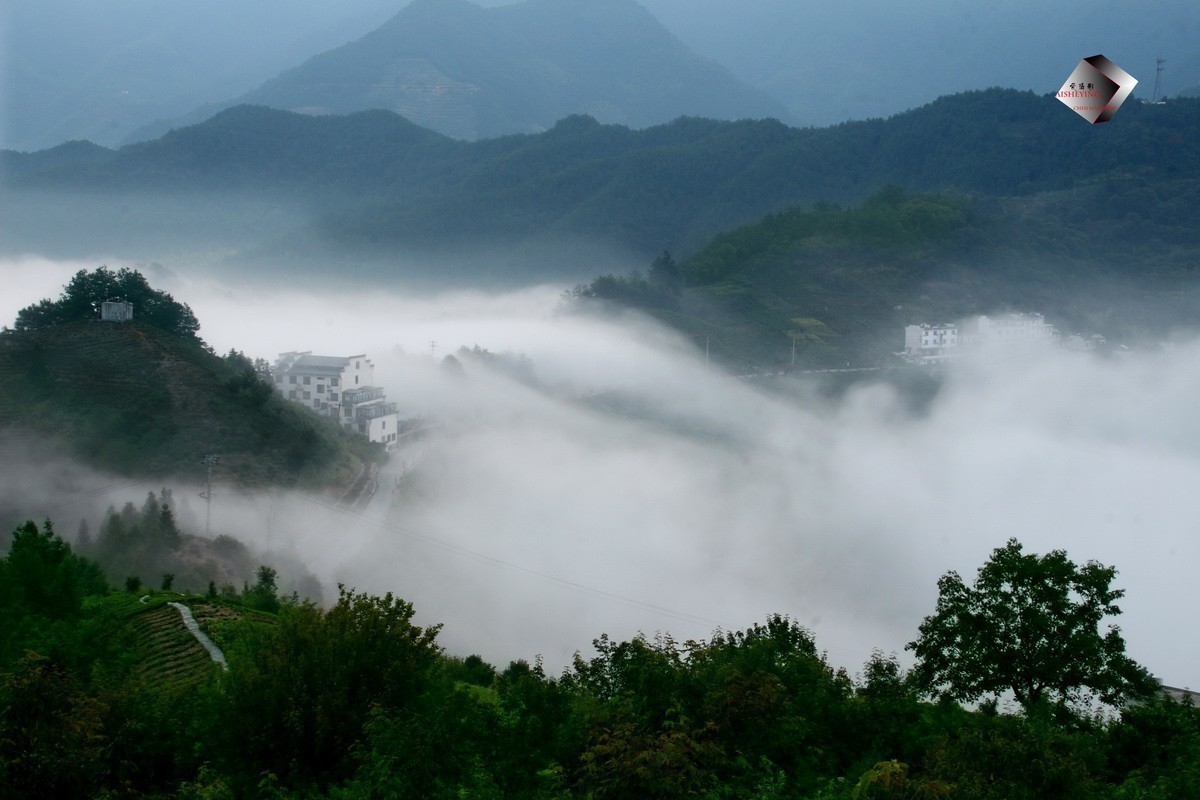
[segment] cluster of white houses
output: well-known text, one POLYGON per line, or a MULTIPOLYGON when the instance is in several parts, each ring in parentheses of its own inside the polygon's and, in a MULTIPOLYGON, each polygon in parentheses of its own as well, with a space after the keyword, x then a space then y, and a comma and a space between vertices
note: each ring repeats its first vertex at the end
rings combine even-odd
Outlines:
POLYGON ((972 356, 1018 355, 1055 348, 1079 351, 1092 350, 1105 343, 1103 337, 1096 335, 1085 337, 1075 334, 1064 336, 1037 313, 1013 313, 995 317, 984 316, 972 317, 960 323, 927 323, 905 326, 905 349, 901 355, 910 363, 929 365, 952 363, 972 356))
POLYGON ((312 355, 311 351, 281 353, 271 371, 275 389, 288 399, 300 403, 320 414, 335 418, 343 425, 367 437, 369 441, 382 443, 390 449, 394 448, 399 432, 398 404, 387 402, 384 389, 374 384, 374 363, 363 354, 345 357, 312 355))

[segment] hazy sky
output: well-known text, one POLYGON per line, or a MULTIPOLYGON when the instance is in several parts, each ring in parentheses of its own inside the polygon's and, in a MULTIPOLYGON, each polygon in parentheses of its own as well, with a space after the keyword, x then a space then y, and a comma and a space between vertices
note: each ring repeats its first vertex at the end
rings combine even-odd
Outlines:
MULTIPOLYGON (((1191 573, 1200 556, 1194 521, 1200 517, 1200 426, 1193 409, 1200 386, 1200 342, 1108 359, 1069 355, 957 372, 926 415, 913 416, 889 388, 867 385, 836 404, 780 397, 705 367, 702 354, 658 327, 557 315, 558 286, 492 296, 475 292, 421 297, 395 293, 308 297, 157 274, 150 279, 193 306, 213 347, 269 357, 284 349, 370 353, 385 387, 406 412, 438 413, 450 428, 396 459, 417 462, 422 497, 385 514, 387 482, 368 519, 340 514, 302 498, 225 498, 214 509, 214 524, 261 546, 298 554, 330 589, 337 580, 373 592, 393 591, 415 603, 421 621, 446 623, 440 640, 454 653, 479 652, 497 663, 541 653, 555 670, 602 632, 621 637, 666 630, 681 638, 706 637, 714 627, 743 628, 780 611, 811 627, 833 662, 857 671, 873 647, 899 651, 934 607, 937 577, 953 568, 970 580, 991 551, 1013 535, 1035 552, 1064 547, 1076 560, 1096 559, 1119 568, 1118 585, 1128 590, 1120 623, 1133 656, 1170 684, 1196 686, 1200 644, 1179 633, 1200 597, 1191 573), (430 339, 438 342, 437 356, 465 344, 525 352, 545 389, 534 390, 467 364, 465 379, 450 378, 428 358, 430 339)), ((75 266, 5 262, 0 277, 27 298, 54 294, 75 266)), ((0 316, 10 320, 18 303, 6 292, 0 316)))
MULTIPOLYGON (((688 46, 785 103, 795 124, 818 125, 893 114, 934 100, 938 95, 994 86, 1054 92, 1081 58, 1102 52, 1142 82, 1135 97, 1152 94, 1156 57, 1167 58, 1164 90, 1172 95, 1200 84, 1200 5, 1191 0, 1159 0, 1134 6, 1122 0, 1093 0, 1087 4, 932 0, 901 4, 870 0, 795 2, 791 0, 643 0, 643 5, 688 46)), ((149 121, 178 117, 204 104, 228 101, 312 56, 368 33, 407 4, 402 0, 355 0, 334 4, 303 0, 260 0, 250 4, 221 0, 41 0, 0 3, 0 143, 24 149, 46 147, 71 138, 88 138, 110 146, 149 121)), ((479 6, 508 5, 496 0, 476 0, 479 6)))

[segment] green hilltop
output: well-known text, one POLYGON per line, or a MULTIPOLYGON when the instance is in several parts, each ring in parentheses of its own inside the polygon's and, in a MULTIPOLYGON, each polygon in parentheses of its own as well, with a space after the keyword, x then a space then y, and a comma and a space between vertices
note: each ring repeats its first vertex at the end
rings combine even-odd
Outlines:
POLYGON ((149 288, 138 274, 125 269, 115 274, 104 270, 78 273, 59 302, 43 301, 22 311, 13 329, 0 333, 0 431, 7 436, 33 440, 39 448, 75 457, 90 466, 129 476, 202 478, 204 456, 218 455, 220 479, 244 486, 344 487, 355 479, 367 463, 380 457, 374 448, 331 422, 277 396, 248 359, 235 352, 223 358, 213 353, 195 333, 199 326, 188 308, 149 288), (147 294, 136 296, 134 319, 123 322, 100 321, 95 301, 83 296, 93 281, 106 286, 135 275, 147 294), (157 316, 152 297, 158 297, 157 316), (114 280, 92 280, 107 275, 114 280))
POLYGON ((791 367, 793 351, 797 368, 872 367, 897 363, 891 354, 901 348, 905 324, 949 320, 1006 309, 1043 312, 1065 330, 1101 334, 1115 341, 1152 339, 1195 324, 1193 310, 1200 293, 1200 225, 1189 210, 1200 198, 1200 183, 1193 179, 1148 181, 1137 175, 1101 178, 1061 191, 1006 198, 960 193, 913 194, 888 186, 855 207, 823 203, 793 207, 719 234, 679 263, 674 291, 656 290, 655 262, 647 275, 603 276, 572 291, 572 295, 640 309, 682 332, 713 358, 741 372, 791 367), (1148 212, 1145 195, 1154 193, 1154 214, 1148 212))

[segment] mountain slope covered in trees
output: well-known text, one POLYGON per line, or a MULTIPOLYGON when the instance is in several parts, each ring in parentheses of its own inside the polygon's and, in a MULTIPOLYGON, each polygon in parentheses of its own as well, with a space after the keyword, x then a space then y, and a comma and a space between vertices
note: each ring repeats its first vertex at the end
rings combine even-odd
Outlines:
MULTIPOLYGON (((120 200, 130 208, 150 207, 163 198, 188 197, 192 217, 245 196, 295 204, 305 210, 304 235, 330 253, 450 250, 527 241, 580 237, 649 256, 667 249, 686 256, 722 231, 794 205, 820 202, 857 203, 889 183, 913 191, 956 191, 998 196, 1028 196, 1111 179, 1140 181, 1144 197, 1126 196, 1127 214, 1143 215, 1163 184, 1192 186, 1200 173, 1200 100, 1182 100, 1159 106, 1129 103, 1109 126, 1087 126, 1051 97, 998 89, 953 95, 897 116, 818 129, 793 129, 772 120, 728 122, 686 118, 642 131, 598 123, 589 117, 570 117, 545 133, 459 143, 381 111, 338 117, 311 117, 249 106, 231 109, 200 125, 171 132, 160 139, 112 151, 76 143, 33 154, 4 153, 0 160, 8 199, 10 244, 36 250, 71 238, 82 217, 110 213, 104 200, 89 208, 69 204, 83 192, 120 200)), ((126 238, 151 235, 137 229, 137 213, 124 214, 126 238)), ((264 241, 281 248, 271 237, 285 235, 265 221, 264 241)), ((1173 203, 1169 214, 1186 213, 1187 204, 1173 203)))
POLYGON ((884 366, 896 363, 892 355, 902 347, 904 325, 1010 310, 1041 312, 1064 331, 1103 335, 1116 343, 1155 340, 1195 326, 1194 308, 1200 299, 1200 225, 1187 209, 1200 200, 1196 181, 1161 181, 1155 186, 1152 215, 1144 177, 1123 175, 1078 185, 1071 190, 1000 199, 960 194, 909 194, 896 187, 885 188, 853 208, 827 204, 794 207, 723 233, 678 263, 678 287, 668 292, 654 262, 648 274, 604 275, 571 291, 572 298, 641 309, 682 332, 715 359, 741 372, 787 367, 810 368, 884 366))
MULTIPOLYGON (((130 797, 415 798, 740 798, 855 800, 866 798, 1092 798, 1098 800, 1191 797, 1200 778, 1200 716, 1192 705, 1168 700, 1142 672, 1118 694, 1137 700, 1101 717, 1070 701, 1026 700, 1020 714, 1002 708, 992 696, 970 711, 951 697, 981 695, 954 677, 948 687, 903 668, 896 657, 876 652, 855 677, 829 663, 810 631, 782 614, 699 641, 678 642, 668 634, 617 641, 602 634, 557 677, 522 659, 498 669, 477 656, 448 655, 439 643, 440 625, 417 626, 410 602, 344 590, 329 608, 266 596, 271 572, 240 597, 109 591, 97 566, 44 526, 28 523, 19 527, 0 566, 0 789, 6 797, 130 797), (228 659, 227 673, 206 662, 161 605, 169 598, 192 609, 228 659)), ((1008 611, 983 616, 983 628, 1010 625, 1021 637, 1100 636, 1099 617, 1084 624, 1057 604, 1055 583, 1027 594, 1017 627, 1008 611)), ((1025 668, 975 645, 949 657, 975 660, 1004 678, 1025 668)), ((1063 688, 1093 685, 1104 670, 1067 662, 1063 688)), ((917 641, 947 610, 941 601, 917 641)), ((1081 571, 1110 569, 1090 561, 1081 571)), ((1013 541, 990 564, 1020 545, 1013 541)))
MULTIPOLYGON (((203 456, 220 455, 222 478, 245 486, 298 485, 309 487, 348 484, 376 454, 367 443, 305 409, 280 398, 252 362, 238 352, 221 359, 195 335, 199 326, 188 308, 145 286, 145 279, 126 281, 151 293, 135 307, 133 321, 103 322, 86 294, 89 286, 117 284, 95 277, 114 274, 104 269, 77 274, 59 301, 43 301, 21 311, 14 328, 0 334, 0 432, 12 436, 36 436, 41 445, 72 455, 92 466, 127 475, 201 477, 203 456), (159 297, 160 310, 156 317, 151 296, 159 297)), ((139 275, 123 269, 118 276, 139 275)))

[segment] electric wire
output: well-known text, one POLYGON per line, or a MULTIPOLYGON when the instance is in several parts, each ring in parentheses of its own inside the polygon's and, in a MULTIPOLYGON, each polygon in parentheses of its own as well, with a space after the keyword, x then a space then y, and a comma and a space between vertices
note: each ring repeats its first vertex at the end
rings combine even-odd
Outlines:
POLYGON ((109 494, 131 488, 138 485, 150 484, 149 480, 137 478, 106 486, 77 493, 62 499, 55 499, 54 504, 58 506, 72 505, 109 494))

